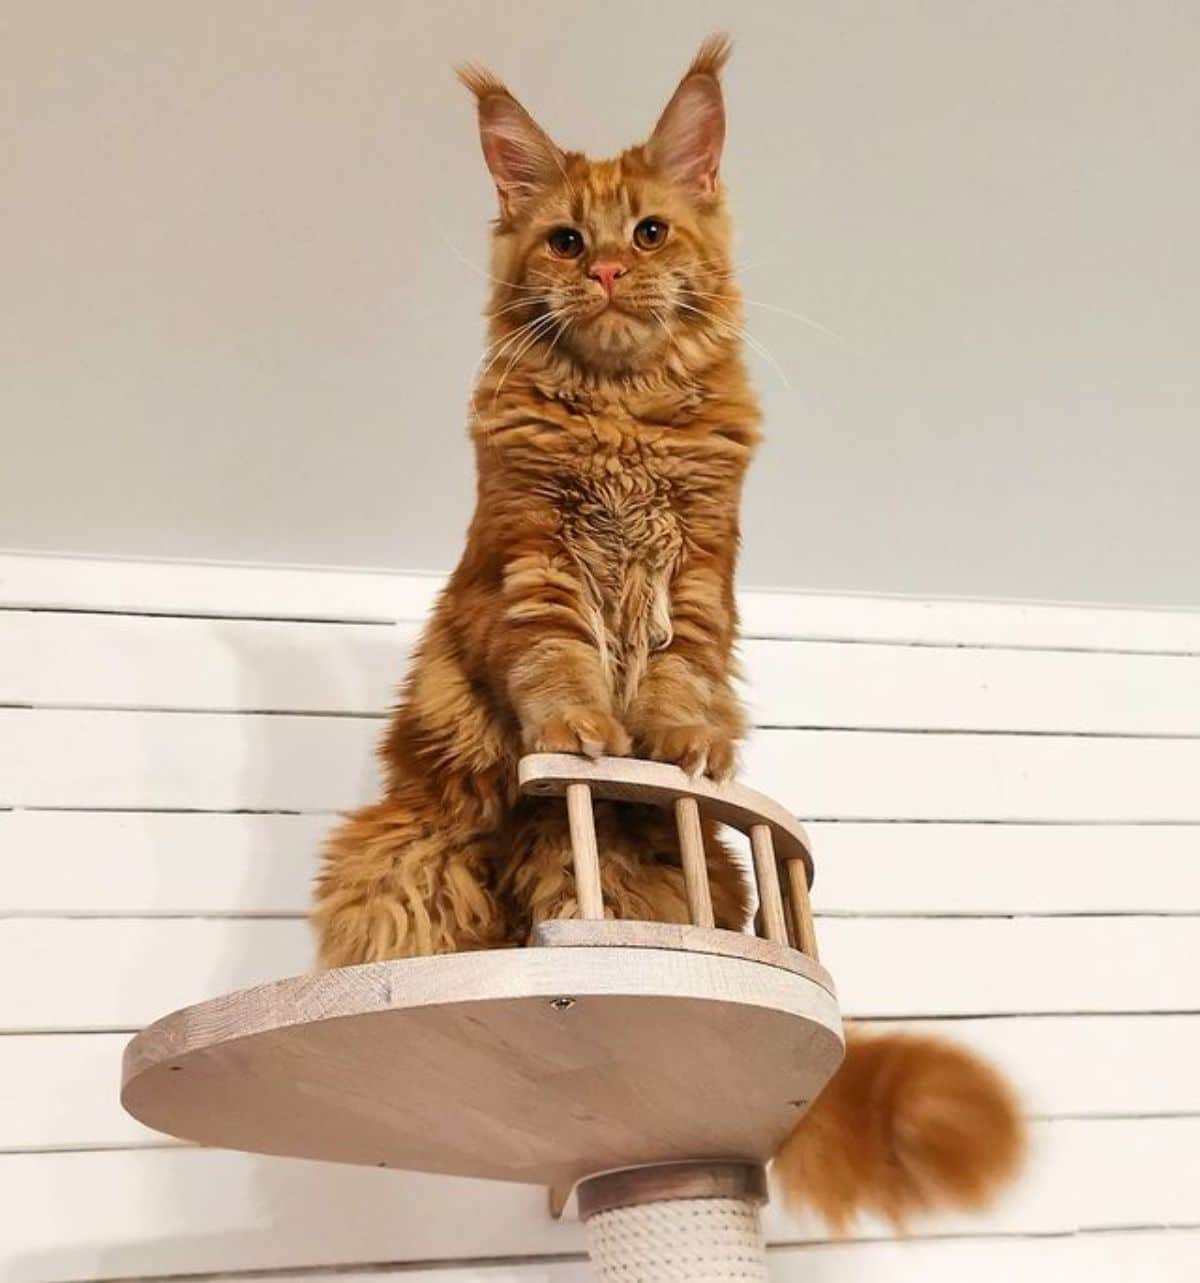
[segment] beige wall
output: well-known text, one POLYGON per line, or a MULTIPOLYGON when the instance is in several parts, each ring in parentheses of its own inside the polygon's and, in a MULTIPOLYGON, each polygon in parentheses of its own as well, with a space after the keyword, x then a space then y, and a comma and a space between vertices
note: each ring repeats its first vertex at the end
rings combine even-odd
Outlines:
POLYGON ((1198 164, 1200 5, 1190 2, 908 0, 904 3, 627 3, 213 2, 8 0, 0 11, 0 547, 132 555, 436 568, 452 564, 472 498, 462 410, 479 344, 483 246, 491 204, 467 102, 447 66, 467 56, 492 63, 566 144, 613 150, 647 127, 696 40, 715 25, 735 31, 728 165, 751 299, 815 317, 835 338, 766 308, 750 308, 751 327, 788 379, 755 357, 771 437, 748 492, 745 582, 821 589, 1198 604, 1200 435, 1198 164))

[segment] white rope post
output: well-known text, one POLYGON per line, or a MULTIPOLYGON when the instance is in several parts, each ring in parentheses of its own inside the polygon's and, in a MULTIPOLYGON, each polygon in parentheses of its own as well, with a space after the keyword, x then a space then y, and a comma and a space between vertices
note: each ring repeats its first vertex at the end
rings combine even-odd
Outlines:
POLYGON ((759 1211, 766 1198, 765 1173, 761 1167, 738 1163, 680 1163, 631 1169, 594 1177, 579 1185, 579 1211, 586 1224, 589 1252, 599 1280, 607 1283, 767 1283, 766 1256, 759 1211))

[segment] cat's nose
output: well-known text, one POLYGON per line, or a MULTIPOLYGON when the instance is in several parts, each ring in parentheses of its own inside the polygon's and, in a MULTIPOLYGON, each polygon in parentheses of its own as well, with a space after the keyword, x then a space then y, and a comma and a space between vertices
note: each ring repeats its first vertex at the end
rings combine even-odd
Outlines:
POLYGON ((594 262, 590 267, 588 273, 589 277, 599 282, 610 297, 612 295, 615 281, 626 273, 628 269, 625 264, 615 260, 605 260, 594 262))

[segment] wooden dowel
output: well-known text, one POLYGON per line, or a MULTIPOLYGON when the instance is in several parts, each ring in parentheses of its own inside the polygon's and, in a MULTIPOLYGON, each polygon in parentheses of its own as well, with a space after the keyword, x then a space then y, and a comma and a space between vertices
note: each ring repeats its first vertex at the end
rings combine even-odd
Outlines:
POLYGON ((794 949, 801 951, 800 939, 790 886, 789 872, 786 859, 782 859, 777 856, 777 866, 779 873, 785 918, 789 945, 794 949))
POLYGON ((709 928, 714 927, 714 917, 698 802, 692 797, 678 797, 674 805, 690 920, 693 925, 709 928))
POLYGON ((574 783, 567 786, 566 795, 579 918, 587 920, 603 920, 604 914, 598 851, 590 786, 585 783, 574 783))
POLYGON ((815 961, 819 960, 818 951, 808 892, 807 873, 803 861, 795 858, 785 862, 791 920, 796 947, 815 961))
POLYGON ((786 945, 788 941, 786 919, 784 913, 771 828, 765 824, 755 824, 749 831, 758 887, 763 934, 767 940, 786 945))

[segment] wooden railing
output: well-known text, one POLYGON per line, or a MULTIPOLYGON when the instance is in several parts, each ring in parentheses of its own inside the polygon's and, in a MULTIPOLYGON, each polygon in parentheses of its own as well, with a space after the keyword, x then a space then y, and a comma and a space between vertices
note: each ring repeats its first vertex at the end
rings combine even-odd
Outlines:
POLYGON ((818 957, 809 896, 814 868, 805 831, 793 816, 769 798, 743 786, 690 777, 677 767, 636 759, 606 758, 596 761, 569 755, 541 754, 524 757, 519 766, 519 783, 524 794, 566 797, 580 919, 595 921, 604 917, 600 861, 593 812, 593 798, 656 805, 675 812, 690 924, 700 928, 715 927, 701 823, 702 816, 718 821, 749 835, 759 904, 755 930, 764 940, 799 950, 815 961, 818 957))

